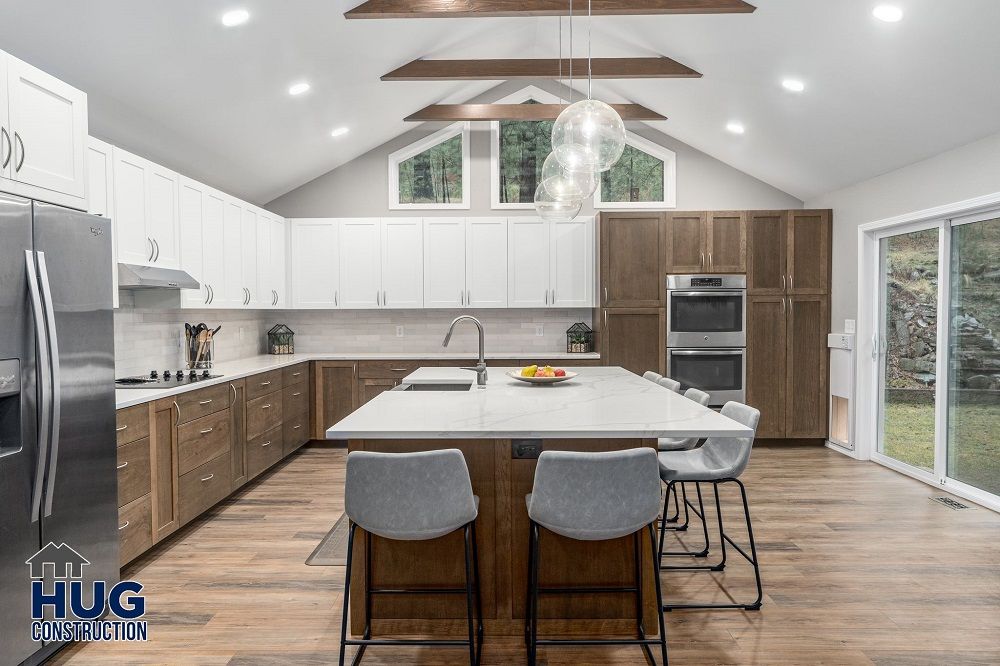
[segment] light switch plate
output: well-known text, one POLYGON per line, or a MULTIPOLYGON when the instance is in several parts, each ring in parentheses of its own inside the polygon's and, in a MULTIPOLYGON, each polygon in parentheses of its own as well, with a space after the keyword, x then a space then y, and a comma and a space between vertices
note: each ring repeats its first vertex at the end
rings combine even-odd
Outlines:
POLYGON ((396 328, 396 337, 404 337, 404 327, 401 325, 397 325, 396 328))
POLYGON ((845 333, 852 334, 856 333, 856 321, 853 319, 844 319, 844 329, 845 333))
POLYGON ((538 337, 543 337, 544 335, 544 325, 542 324, 536 324, 535 327, 535 335, 538 337))

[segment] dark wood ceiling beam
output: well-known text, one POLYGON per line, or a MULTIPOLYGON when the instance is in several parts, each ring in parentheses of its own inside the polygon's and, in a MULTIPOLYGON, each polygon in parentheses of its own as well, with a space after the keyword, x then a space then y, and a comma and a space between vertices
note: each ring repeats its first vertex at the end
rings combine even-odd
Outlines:
MULTIPOLYGON (((569 15, 569 0, 369 0, 345 13, 347 19, 442 18, 499 17, 559 16, 569 15)), ((755 12, 756 7, 742 0, 592 0, 592 15, 714 14, 755 12)), ((586 12, 586 3, 582 1, 574 5, 574 12, 579 16, 586 12)))
MULTIPOLYGON (((403 119, 407 121, 442 121, 446 122, 467 121, 518 120, 554 120, 566 106, 558 104, 438 104, 428 106, 403 119)), ((625 121, 634 120, 651 121, 666 120, 666 117, 638 104, 611 104, 625 121)))
MULTIPOLYGON (((382 76, 382 81, 503 80, 528 79, 555 79, 568 76, 570 64, 568 60, 563 60, 561 71, 559 59, 492 59, 470 60, 432 60, 418 59, 382 76)), ((592 78, 599 79, 700 78, 700 73, 670 58, 664 57, 641 57, 637 58, 594 58, 591 62, 592 78)), ((583 78, 587 73, 587 59, 574 57, 572 63, 573 73, 583 78)))

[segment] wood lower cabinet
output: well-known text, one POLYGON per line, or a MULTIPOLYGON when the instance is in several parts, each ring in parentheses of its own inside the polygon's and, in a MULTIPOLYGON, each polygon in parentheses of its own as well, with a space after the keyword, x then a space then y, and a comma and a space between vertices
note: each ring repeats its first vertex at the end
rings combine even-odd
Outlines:
POLYGON ((358 399, 359 407, 384 392, 392 389, 400 384, 400 379, 384 378, 365 378, 359 380, 358 399))
POLYGON ((662 307, 665 303, 663 213, 620 213, 602 213, 600 217, 600 260, 599 301, 602 307, 620 308, 639 307, 662 307))
POLYGON ((229 384, 232 397, 232 406, 230 411, 231 421, 231 436, 230 447, 232 470, 232 487, 235 491, 249 480, 246 459, 246 417, 245 380, 241 379, 229 384))
POLYGON ((128 563, 151 546, 154 539, 154 529, 152 520, 153 482, 151 441, 150 432, 150 404, 143 404, 121 410, 117 415, 117 473, 119 520, 118 524, 119 542, 119 560, 121 565, 128 563))
POLYGON ((153 546, 152 521, 152 496, 148 493, 119 508, 119 521, 118 526, 120 555, 119 560, 121 565, 128 563, 153 546))
POLYGON ((827 433, 828 387, 828 354, 825 332, 829 329, 829 297, 825 295, 754 295, 749 297, 748 329, 747 402, 762 412, 757 432, 757 438, 813 439, 825 437, 827 433))
POLYGON ((286 416, 283 425, 283 451, 286 456, 300 448, 310 440, 309 430, 310 426, 310 420, 308 411, 297 415, 286 416))
POLYGON ((312 432, 312 439, 325 439, 327 429, 341 420, 353 411, 359 402, 357 380, 358 364, 354 362, 332 361, 319 361, 314 363, 314 389, 313 394, 314 402, 312 432))
POLYGON ((179 520, 181 524, 186 524, 230 494, 232 489, 231 480, 231 460, 228 450, 227 452, 179 477, 178 482, 178 493, 179 497, 178 508, 179 520))
POLYGON ((117 452, 117 470, 119 506, 123 506, 149 494, 152 489, 150 459, 150 440, 148 436, 140 440, 119 446, 117 452))
POLYGON ((279 425, 247 441, 246 453, 247 457, 247 466, 249 478, 254 478, 281 460, 284 454, 283 433, 283 424, 279 425))
POLYGON ((617 308, 600 310, 596 319, 602 364, 608 366, 619 366, 640 375, 647 370, 653 370, 660 373, 664 372, 665 356, 665 312, 663 308, 617 308))

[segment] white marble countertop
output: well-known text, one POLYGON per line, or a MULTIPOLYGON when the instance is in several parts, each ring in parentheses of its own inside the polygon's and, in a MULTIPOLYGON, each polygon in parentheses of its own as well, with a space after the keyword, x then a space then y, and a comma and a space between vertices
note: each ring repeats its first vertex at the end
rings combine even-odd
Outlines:
MULTIPOLYGON (((382 393, 327 430, 327 439, 598 438, 643 438, 666 437, 748 436, 753 432, 739 423, 619 367, 592 367, 574 368, 578 376, 563 383, 548 385, 531 385, 506 376, 509 367, 490 367, 488 385, 483 389, 473 386, 467 391, 388 391, 382 393)), ((476 374, 456 368, 424 367, 403 379, 404 383, 474 383, 476 374)))
MULTIPOLYGON (((413 360, 469 360, 471 365, 475 363, 476 353, 450 352, 425 353, 308 353, 288 355, 261 355, 224 363, 218 363, 212 371, 222 377, 181 386, 173 387, 166 386, 148 389, 116 389, 116 408, 120 409, 246 377, 251 375, 308 361, 413 360)), ((547 360, 596 360, 601 357, 598 353, 577 354, 559 353, 548 353, 541 355, 529 352, 496 352, 487 354, 487 360, 503 360, 537 358, 547 360)))

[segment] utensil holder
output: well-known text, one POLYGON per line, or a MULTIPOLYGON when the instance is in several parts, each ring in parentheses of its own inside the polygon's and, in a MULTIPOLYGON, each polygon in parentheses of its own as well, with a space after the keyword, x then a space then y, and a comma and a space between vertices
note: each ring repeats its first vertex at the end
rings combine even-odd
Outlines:
POLYGON ((186 360, 187 368, 196 370, 213 369, 214 353, 214 339, 211 338, 206 341, 199 343, 192 340, 188 346, 188 357, 186 360))

